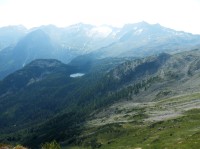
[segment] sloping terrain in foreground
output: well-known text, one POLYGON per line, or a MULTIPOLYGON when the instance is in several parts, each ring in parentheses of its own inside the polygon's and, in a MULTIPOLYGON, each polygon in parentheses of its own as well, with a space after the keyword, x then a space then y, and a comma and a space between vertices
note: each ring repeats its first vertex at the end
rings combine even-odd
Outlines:
MULTIPOLYGON (((105 59, 97 61, 92 61, 80 64, 76 61, 67 65, 55 60, 36 60, 27 65, 22 69, 8 76, 0 82, 0 142, 11 144, 21 144, 29 147, 33 149, 37 149, 41 144, 55 140, 63 146, 74 146, 89 148, 135 148, 138 146, 142 148, 148 148, 148 143, 153 148, 162 148, 166 147, 171 148, 178 144, 175 140, 180 138, 184 140, 190 135, 192 136, 194 148, 198 146, 199 120, 199 110, 191 110, 199 108, 200 90, 200 50, 196 49, 191 51, 184 52, 172 55, 165 53, 141 59, 105 59), (172 129, 175 122, 177 122, 177 129, 172 129), (82 73, 82 77, 70 77, 82 73), (198 142, 196 146, 194 142, 198 142)), ((186 140, 182 147, 188 148, 191 144, 186 140)))
POLYGON ((80 136, 78 141, 76 145, 68 148, 80 149, 85 148, 119 149, 144 149, 167 148, 174 149, 178 148, 185 149, 197 149, 200 145, 200 93, 193 93, 180 96, 177 96, 153 102, 133 103, 135 102, 127 101, 117 103, 101 111, 98 111, 92 114, 90 118, 85 125, 85 129, 80 136))

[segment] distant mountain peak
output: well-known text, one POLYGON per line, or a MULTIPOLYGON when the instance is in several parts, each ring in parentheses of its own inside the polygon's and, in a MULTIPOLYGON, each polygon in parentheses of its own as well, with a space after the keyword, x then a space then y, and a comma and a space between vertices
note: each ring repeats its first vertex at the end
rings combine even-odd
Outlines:
POLYGON ((145 21, 141 21, 141 22, 136 23, 136 25, 146 25, 144 26, 149 25, 151 25, 149 23, 145 21))
POLYGON ((27 31, 27 28, 25 26, 21 25, 9 25, 11 26, 7 26, 0 28, 0 30, 7 30, 5 29, 14 30, 23 31, 27 31))
POLYGON ((128 24, 125 24, 123 28, 128 28, 141 27, 151 26, 152 25, 144 21, 141 22, 128 24))
POLYGON ((77 23, 77 24, 72 25, 66 28, 66 29, 70 29, 74 28, 77 29, 81 29, 82 27, 82 29, 86 28, 90 28, 95 27, 93 25, 81 23, 77 23))
POLYGON ((47 36, 47 34, 41 29, 38 29, 34 30, 27 35, 27 36, 31 37, 32 36, 39 36, 39 37, 43 36, 47 36))

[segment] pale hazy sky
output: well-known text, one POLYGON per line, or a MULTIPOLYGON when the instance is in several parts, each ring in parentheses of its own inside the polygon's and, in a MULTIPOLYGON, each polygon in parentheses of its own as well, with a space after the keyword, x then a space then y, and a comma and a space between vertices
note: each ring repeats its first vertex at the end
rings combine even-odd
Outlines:
POLYGON ((142 21, 146 21, 151 24, 158 23, 166 27, 172 28, 177 30, 181 30, 193 33, 200 34, 200 0, 0 0, 0 26, 15 25, 21 24, 29 28, 42 25, 53 24, 60 27, 66 26, 82 22, 83 23, 98 25, 106 24, 114 26, 121 26, 127 23, 134 23, 142 21))

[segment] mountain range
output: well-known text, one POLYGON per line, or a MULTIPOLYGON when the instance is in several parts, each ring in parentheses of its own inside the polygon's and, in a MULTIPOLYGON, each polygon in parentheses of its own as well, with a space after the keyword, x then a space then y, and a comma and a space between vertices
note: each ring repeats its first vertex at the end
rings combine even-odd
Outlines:
POLYGON ((133 24, 128 24, 121 28, 116 28, 104 25, 98 27, 81 23, 64 28, 59 28, 53 25, 43 26, 28 30, 22 26, 16 26, 4 27, 0 29, 0 43, 3 43, 0 49, 0 77, 1 79, 12 72, 21 68, 33 60, 45 58, 57 59, 67 64, 76 57, 84 55, 95 58, 96 59, 110 57, 142 57, 165 52, 174 53, 198 47, 200 42, 200 36, 165 28, 158 24, 154 24, 152 25, 144 22, 133 24))
POLYGON ((77 149, 94 148, 110 149, 117 148, 197 148, 200 144, 199 139, 200 109, 200 51, 199 47, 200 39, 200 35, 195 35, 166 28, 158 24, 151 25, 145 22, 126 25, 122 28, 116 28, 104 25, 99 27, 83 24, 72 25, 66 28, 59 28, 52 25, 39 27, 28 30, 21 26, 8 28, 7 32, 13 28, 13 37, 6 34, 2 34, 2 47, 0 54, 0 148, 5 144, 10 144, 14 145, 19 144, 35 149, 39 148, 43 143, 55 140, 60 143, 63 148, 77 149), (7 37, 7 42, 3 42, 4 37, 7 37))

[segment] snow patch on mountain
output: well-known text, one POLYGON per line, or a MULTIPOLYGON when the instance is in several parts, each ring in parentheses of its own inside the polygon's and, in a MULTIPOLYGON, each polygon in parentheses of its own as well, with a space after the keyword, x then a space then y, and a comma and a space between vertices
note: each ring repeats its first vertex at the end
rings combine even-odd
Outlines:
POLYGON ((143 29, 139 29, 135 31, 134 32, 135 35, 140 35, 143 31, 143 29))
POLYGON ((108 35, 112 33, 112 28, 105 26, 98 26, 100 27, 95 27, 91 29, 88 33, 89 38, 90 37, 95 36, 103 37, 104 38, 108 36, 108 35))
POLYGON ((136 30, 139 28, 137 27, 132 28, 135 30, 136 30))
POLYGON ((180 36, 184 35, 184 33, 182 32, 176 32, 175 35, 180 36))

